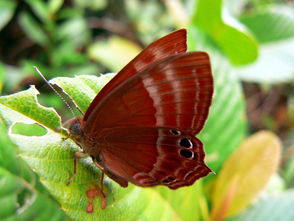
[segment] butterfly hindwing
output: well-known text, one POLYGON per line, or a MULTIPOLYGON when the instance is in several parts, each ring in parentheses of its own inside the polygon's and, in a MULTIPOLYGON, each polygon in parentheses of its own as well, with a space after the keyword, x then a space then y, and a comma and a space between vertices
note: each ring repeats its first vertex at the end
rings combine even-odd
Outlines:
POLYGON ((199 178, 205 176, 211 171, 204 163, 204 153, 202 143, 195 137, 175 129, 161 128, 134 128, 128 127, 126 128, 117 128, 107 129, 102 132, 99 145, 103 147, 101 152, 102 158, 102 164, 107 172, 111 176, 119 177, 129 182, 131 182, 139 186, 144 186, 165 185, 172 189, 193 184, 199 178))

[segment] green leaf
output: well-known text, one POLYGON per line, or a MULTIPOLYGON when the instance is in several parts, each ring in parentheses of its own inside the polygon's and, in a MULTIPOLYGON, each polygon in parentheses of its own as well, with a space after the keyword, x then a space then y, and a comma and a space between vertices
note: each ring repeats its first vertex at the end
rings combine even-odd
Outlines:
POLYGON ((221 11, 222 5, 222 0, 209 0, 203 1, 205 0, 198 0, 196 4, 194 15, 191 19, 192 19, 192 24, 197 26, 201 29, 207 33, 210 33, 219 28, 222 23, 222 15, 221 11), (206 18, 211 18, 209 19, 206 18))
POLYGON ((31 15, 25 12, 22 12, 19 17, 19 23, 21 27, 28 37, 33 41, 43 46, 47 45, 49 41, 48 37, 42 29, 41 27, 31 15))
POLYGON ((240 31, 233 27, 225 24, 223 24, 216 30, 211 34, 213 38, 225 54, 226 54, 233 64, 242 65, 250 63, 256 60, 258 53, 258 45, 254 38, 250 35, 240 31))
POLYGON ((2 168, 17 176, 21 177, 27 181, 28 182, 29 182, 34 179, 35 179, 35 175, 33 173, 22 160, 21 161, 17 155, 17 150, 16 148, 7 137, 7 131, 1 118, 0 119, 0 168, 2 168))
POLYGON ((0 202, 2 206, 0 209, 0 218, 7 220, 26 220, 34 218, 47 217, 52 217, 52 220, 64 220, 65 217, 57 205, 46 193, 43 188, 39 183, 36 176, 18 156, 16 148, 7 137, 7 133, 4 124, 0 120, 0 202), (37 213, 39 217, 35 217, 37 213))
POLYGON ((212 219, 216 221, 216 218, 225 218, 237 214, 248 206, 259 192, 263 189, 270 179, 270 178, 277 170, 280 158, 281 149, 281 145, 278 137, 270 132, 262 131, 246 139, 241 145, 230 157, 223 166, 215 182, 212 195, 212 219))
POLYGON ((118 71, 140 52, 140 47, 133 43, 125 39, 119 37, 113 36, 115 37, 111 37, 107 40, 102 40, 97 42, 90 46, 88 50, 88 54, 90 58, 102 63, 104 65, 112 71, 114 72, 118 71))
POLYGON ((227 24, 223 21, 221 12, 222 8, 222 0, 199 0, 197 2, 194 14, 191 19, 191 24, 198 27, 209 35, 210 37, 226 55, 230 59, 233 64, 238 65, 242 65, 247 64, 253 62, 257 58, 258 54, 258 45, 254 38, 249 34, 243 31, 242 32, 234 27, 227 24))
MULTIPOLYGON (((73 160, 74 152, 80 151, 77 145, 71 140, 52 130, 52 124, 46 124, 54 118, 59 119, 58 115, 53 116, 53 111, 49 115, 49 110, 45 108, 40 108, 36 100, 36 96, 38 93, 34 87, 32 87, 26 91, 0 98, 0 114, 5 120, 9 126, 9 136, 17 145, 20 151, 20 155, 39 176, 42 183, 58 201, 67 215, 73 219, 80 220, 135 220, 139 219, 146 220, 169 220, 173 219, 184 220, 190 219, 194 220, 199 219, 200 215, 204 210, 202 209, 206 203, 200 183, 191 187, 182 188, 176 191, 170 190, 165 187, 151 188, 142 188, 131 185, 127 188, 121 188, 114 182, 106 177, 105 182, 105 188, 108 206, 105 210, 100 210, 100 198, 94 200, 94 211, 92 214, 85 212, 89 202, 86 196, 86 191, 98 185, 100 176, 100 172, 98 168, 94 166, 90 158, 82 159, 78 160, 78 172, 69 186, 65 185, 73 171, 73 160), (30 136, 13 133, 11 131, 13 126, 20 122, 26 124, 37 123, 47 130, 46 135, 40 136, 30 136), (26 104, 30 107, 28 113, 26 110, 26 104), (34 105, 30 105, 30 101, 35 101, 34 105), (44 121, 38 120, 41 116, 44 121), (201 199, 201 206, 198 199, 201 199)), ((74 101, 83 110, 85 110, 99 90, 108 82, 112 75, 104 75, 99 78, 91 76, 78 76, 74 78, 55 78, 51 82, 59 85, 74 101)))
POLYGON ((239 20, 241 22, 249 28, 255 36, 260 43, 266 43, 278 41, 282 40, 286 40, 294 37, 294 12, 293 8, 287 7, 279 7, 270 7, 265 10, 254 12, 256 13, 245 14, 240 17, 239 20))
POLYGON ((17 177, 10 173, 6 170, 0 167, 0 201, 1 205, 0 210, 0 216, 2 220, 25 220, 50 217, 50 220, 63 220, 66 218, 62 212, 54 202, 45 194, 40 193, 36 191, 32 185, 19 177, 17 177), (25 196, 24 201, 20 201, 20 198, 25 196))
POLYGON ((16 5, 14 1, 8 0, 0 0, 0 30, 10 21, 14 13, 14 12, 16 5))
POLYGON ((269 195, 261 199, 255 204, 250 208, 241 214, 236 217, 228 220, 233 221, 252 221, 250 220, 259 221, 278 221, 276 220, 283 221, 287 221, 294 220, 294 212, 293 208, 294 200, 294 192, 292 191, 287 191, 278 195, 269 195))
POLYGON ((208 52, 212 65, 212 71, 214 78, 214 93, 212 103, 207 121, 204 128, 198 137, 203 141, 206 154, 206 161, 211 169, 218 171, 226 159, 240 144, 246 134, 247 124, 244 99, 240 83, 233 72, 231 66, 225 58, 214 50, 209 39, 206 38, 206 35, 195 27, 191 26, 188 32, 188 36, 189 50, 199 50, 208 52))
POLYGON ((38 104, 36 96, 38 95, 38 91, 32 86, 31 88, 25 91, 17 93, 12 95, 0 97, 0 104, 3 105, 3 111, 7 114, 5 118, 3 118, 7 125, 11 125, 13 122, 17 121, 29 124, 37 123, 41 125, 46 125, 47 128, 54 130, 58 130, 61 126, 61 120, 53 108, 46 108, 38 104), (15 115, 9 113, 14 111, 15 115))

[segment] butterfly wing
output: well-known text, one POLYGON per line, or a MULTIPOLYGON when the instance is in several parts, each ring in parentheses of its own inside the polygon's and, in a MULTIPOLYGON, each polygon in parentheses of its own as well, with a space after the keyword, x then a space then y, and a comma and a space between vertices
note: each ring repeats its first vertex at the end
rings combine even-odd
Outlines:
POLYGON ((147 47, 140 53, 121 70, 98 94, 93 101, 85 114, 84 119, 86 120, 91 114, 93 110, 100 101, 111 91, 123 82, 127 80, 127 79, 141 71, 154 62, 162 59, 169 56, 184 52, 187 50, 186 39, 186 29, 180 29, 161 38, 152 43, 147 47))
POLYGON ((99 159, 99 163, 108 175, 123 186, 130 182, 142 186, 150 186, 160 184, 166 185, 173 189, 183 186, 190 185, 198 178, 207 175, 210 171, 204 163, 204 154, 202 144, 194 135, 200 131, 207 117, 213 91, 213 83, 208 55, 203 52, 190 52, 171 56, 154 63, 149 67, 133 76, 107 94, 103 100, 95 106, 86 121, 85 132, 89 138, 97 138, 97 147, 91 154, 94 159, 99 159))
POLYGON ((203 52, 190 52, 168 57, 158 62, 143 71, 138 73, 113 90, 99 103, 95 107, 92 111, 86 122, 91 122, 87 124, 85 129, 86 133, 93 137, 98 136, 102 129, 106 128, 121 127, 142 127, 171 128, 178 129, 196 135, 202 128, 207 117, 213 91, 213 82, 208 55, 203 52))
POLYGON ((125 128, 117 128, 107 129, 102 132, 99 145, 102 147, 102 165, 104 165, 105 171, 108 175, 123 186, 127 186, 127 182, 131 182, 139 186, 144 186, 165 185, 172 189, 193 184, 199 178, 205 176, 211 171, 204 163, 204 156, 203 145, 198 139, 191 135, 177 130, 165 128, 134 128, 127 127, 125 128))

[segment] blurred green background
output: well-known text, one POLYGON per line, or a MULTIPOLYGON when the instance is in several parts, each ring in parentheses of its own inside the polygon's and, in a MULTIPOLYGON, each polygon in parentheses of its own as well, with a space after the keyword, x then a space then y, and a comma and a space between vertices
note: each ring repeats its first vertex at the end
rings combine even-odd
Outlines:
POLYGON ((294 3, 289 0, 115 0, 0 0, 0 210, 0 220, 233 220, 290 220, 294 220, 294 25, 294 3), (61 139, 60 123, 72 118, 70 111, 35 72, 33 66, 39 67, 43 74, 68 95, 82 110, 86 110, 95 95, 111 78, 111 74, 96 76, 109 72, 116 73, 149 43, 179 28, 188 28, 188 51, 200 50, 207 51, 211 59, 215 84, 215 93, 209 117, 205 127, 198 137, 205 143, 206 162, 215 172, 192 186, 173 191, 164 187, 141 188, 131 185, 125 190, 110 180, 106 179, 108 209, 100 210, 100 198, 94 200, 94 214, 85 213, 88 202, 85 191, 94 186, 101 173, 86 159, 79 162, 79 174, 71 185, 65 186, 66 181, 71 174, 73 153, 79 149, 72 141, 61 139), (41 105, 54 108, 57 112, 39 105, 36 98, 41 105))

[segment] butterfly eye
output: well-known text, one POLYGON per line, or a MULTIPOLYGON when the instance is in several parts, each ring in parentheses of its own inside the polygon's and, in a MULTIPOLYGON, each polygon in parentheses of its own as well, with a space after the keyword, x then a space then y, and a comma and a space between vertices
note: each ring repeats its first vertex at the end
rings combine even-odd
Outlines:
POLYGON ((175 177, 170 176, 168 177, 163 180, 162 179, 162 183, 167 184, 173 182, 175 179, 175 177))
POLYGON ((185 149, 181 149, 180 151, 180 155, 185 158, 190 159, 194 157, 194 153, 192 151, 185 149))
POLYGON ((179 143, 180 146, 187 148, 192 148, 193 147, 193 143, 187 138, 182 138, 179 143))
POLYGON ((170 129, 171 134, 176 135, 180 135, 182 133, 180 131, 172 129, 171 131, 170 129))

